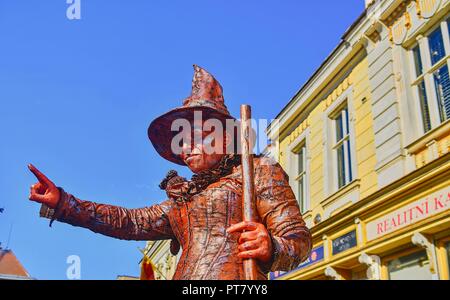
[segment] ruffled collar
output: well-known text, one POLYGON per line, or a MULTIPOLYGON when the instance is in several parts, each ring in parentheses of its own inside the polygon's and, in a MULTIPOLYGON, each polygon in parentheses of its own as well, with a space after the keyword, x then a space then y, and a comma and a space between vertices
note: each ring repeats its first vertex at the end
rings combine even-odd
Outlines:
POLYGON ((169 198, 178 203, 190 202, 193 196, 200 193, 210 185, 218 181, 223 177, 230 175, 233 171, 233 168, 241 165, 241 155, 233 154, 224 156, 216 168, 203 171, 192 176, 190 181, 183 177, 179 176, 177 172, 173 170, 169 171, 165 178, 162 181, 159 186, 163 190, 165 190, 169 198))

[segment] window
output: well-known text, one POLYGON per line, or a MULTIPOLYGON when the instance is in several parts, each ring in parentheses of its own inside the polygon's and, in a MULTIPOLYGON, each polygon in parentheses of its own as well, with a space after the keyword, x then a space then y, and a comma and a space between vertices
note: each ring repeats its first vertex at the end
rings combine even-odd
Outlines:
POLYGON ((440 118, 441 122, 450 119, 450 82, 449 78, 448 65, 444 65, 443 67, 437 70, 434 74, 434 80, 436 92, 439 111, 440 118))
POLYGON ((332 148, 334 153, 333 153, 335 164, 336 179, 337 189, 338 189, 346 185, 352 181, 352 167, 350 145, 349 117, 348 109, 346 106, 340 109, 333 119, 334 127, 334 144, 332 148))
POLYGON ((322 116, 324 124, 324 141, 323 145, 324 153, 324 177, 323 179, 325 196, 331 200, 327 209, 324 213, 325 217, 328 217, 330 213, 340 206, 339 201, 343 202, 352 198, 352 202, 359 199, 356 191, 359 187, 355 179, 358 178, 356 163, 355 143, 353 117, 352 119, 353 111, 353 88, 349 87, 346 91, 341 94, 324 112, 322 116), (349 193, 347 197, 340 198, 336 203, 336 208, 334 203, 337 198, 333 197, 337 192, 352 183, 353 183, 349 188, 349 193))
POLYGON ((442 59, 445 55, 444 41, 443 40, 442 31, 440 27, 433 32, 432 32, 428 38, 429 48, 430 49, 431 65, 434 65, 442 59))
POLYGON ((416 77, 418 77, 423 74, 423 67, 422 60, 420 52, 420 48, 421 47, 417 46, 413 49, 415 66, 416 73, 416 77))
POLYGON ((296 174, 295 181, 297 197, 298 203, 303 213, 308 210, 306 190, 306 178, 307 174, 306 169, 306 144, 303 142, 295 153, 296 155, 296 174))
POLYGON ((419 103, 420 111, 424 134, 442 123, 450 119, 450 87, 449 68, 450 40, 449 33, 450 19, 439 24, 427 37, 422 39, 417 46, 412 49, 412 54, 415 78, 413 84, 414 85, 419 103))
POLYGON ((299 205, 299 207, 302 213, 306 213, 310 210, 309 189, 310 164, 308 154, 309 144, 309 128, 306 128, 288 147, 286 161, 289 177, 289 183, 294 193, 299 205))
POLYGON ((427 256, 426 251, 420 251, 404 256, 402 256, 388 262, 389 279, 394 280, 432 280, 432 275, 430 271, 429 260, 427 256))
POLYGON ((421 111, 422 115, 422 120, 425 133, 431 130, 431 123, 428 105, 428 101, 426 92, 425 83, 423 80, 418 86, 420 102, 421 111))

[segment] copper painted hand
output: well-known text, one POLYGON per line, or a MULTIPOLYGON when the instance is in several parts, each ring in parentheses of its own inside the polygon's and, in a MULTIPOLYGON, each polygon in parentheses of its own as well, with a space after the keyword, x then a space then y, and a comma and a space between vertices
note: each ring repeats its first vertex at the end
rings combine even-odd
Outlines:
POLYGON ((45 204, 51 208, 55 209, 60 198, 60 192, 53 182, 49 179, 35 167, 31 164, 29 164, 28 167, 31 172, 35 175, 39 182, 31 186, 30 191, 29 199, 36 202, 40 203, 45 204))
POLYGON ((262 224, 254 222, 248 222, 244 221, 244 222, 239 223, 232 226, 227 229, 227 233, 242 232, 238 241, 239 245, 238 249, 239 251, 238 256, 243 259, 247 259, 252 258, 256 259, 264 263, 269 262, 272 257, 272 252, 273 252, 271 239, 266 227, 262 224))

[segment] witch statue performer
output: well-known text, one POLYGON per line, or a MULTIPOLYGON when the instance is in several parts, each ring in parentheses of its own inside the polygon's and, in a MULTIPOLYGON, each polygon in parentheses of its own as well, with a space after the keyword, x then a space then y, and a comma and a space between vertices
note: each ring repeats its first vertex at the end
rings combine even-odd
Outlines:
POLYGON ((203 125, 209 120, 218 120, 223 124, 236 119, 231 116, 224 102, 222 87, 214 77, 202 68, 195 66, 191 95, 183 101, 183 106, 172 110, 154 120, 148 128, 148 136, 158 153, 164 158, 179 165, 187 166, 194 174, 190 180, 181 177, 174 171, 170 171, 159 186, 166 191, 167 200, 150 207, 131 209, 81 200, 57 186, 30 163, 29 168, 39 181, 31 187, 29 199, 42 204, 40 215, 51 220, 50 225, 54 220, 89 229, 94 232, 123 240, 171 240, 171 251, 174 255, 182 251, 173 280, 244 280, 243 260, 256 260, 257 279, 265 280, 269 271, 291 271, 307 258, 311 250, 311 235, 302 218, 299 207, 289 183, 288 177, 279 164, 265 162, 263 157, 258 156, 253 159, 255 202, 257 221, 243 221, 242 202, 242 183, 241 154, 229 149, 237 131, 224 126, 222 133, 203 125), (193 127, 180 141, 173 143, 181 134, 171 129, 177 120, 187 120, 193 127), (211 145, 225 151, 211 151, 211 145), (180 151, 176 151, 174 145, 180 145, 180 151), (199 113, 204 120, 197 119, 199 113))

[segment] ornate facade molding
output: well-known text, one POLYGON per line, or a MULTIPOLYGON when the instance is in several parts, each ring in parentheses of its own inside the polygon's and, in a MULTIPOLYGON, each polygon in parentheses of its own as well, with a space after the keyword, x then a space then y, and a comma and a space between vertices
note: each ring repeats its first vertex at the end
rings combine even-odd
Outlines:
POLYGON ((428 19, 435 15, 439 8, 441 4, 442 0, 414 0, 417 4, 417 13, 419 17, 423 18, 428 19))
POLYGON ((426 250, 427 255, 430 263, 430 270, 431 274, 435 274, 437 273, 436 264, 436 260, 435 249, 434 245, 424 234, 416 232, 412 237, 411 240, 413 244, 426 250))
POLYGON ((337 270, 332 267, 327 267, 324 272, 325 276, 329 277, 334 280, 343 280, 343 278, 339 273, 337 270))
POLYGON ((380 257, 373 255, 369 255, 364 252, 358 257, 358 261, 362 264, 369 266, 366 273, 368 281, 369 280, 380 280, 381 278, 381 261, 380 257))

